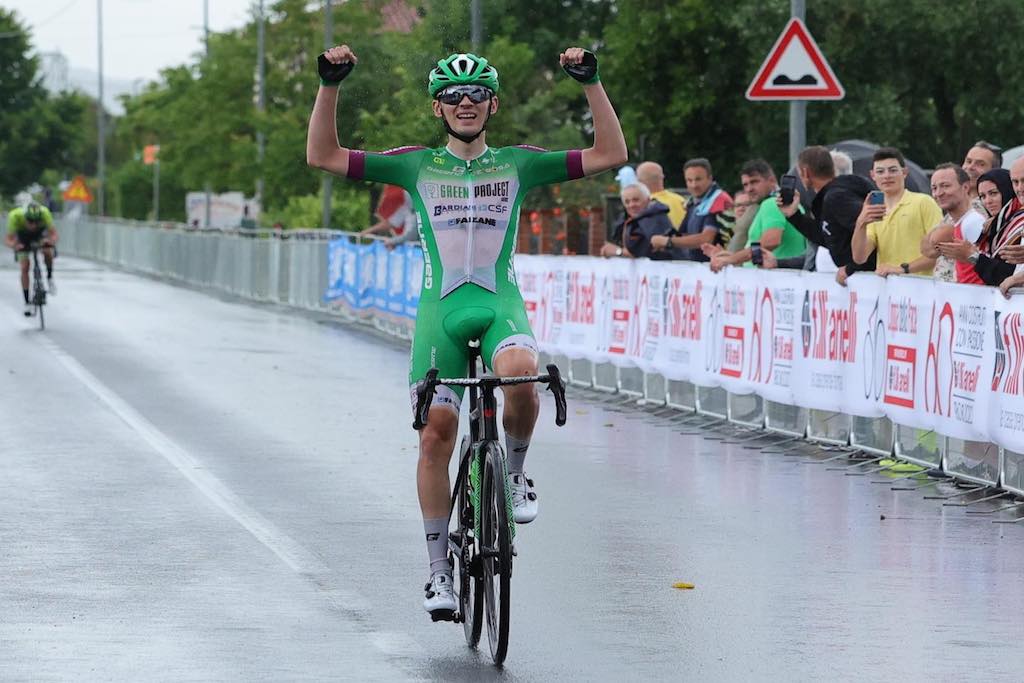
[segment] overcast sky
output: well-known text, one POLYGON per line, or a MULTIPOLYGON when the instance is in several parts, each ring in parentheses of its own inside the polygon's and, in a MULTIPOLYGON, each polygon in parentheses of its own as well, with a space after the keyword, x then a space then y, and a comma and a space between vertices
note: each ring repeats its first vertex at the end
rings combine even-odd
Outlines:
MULTIPOLYGON (((104 77, 126 81, 157 79, 160 68, 190 62, 192 54, 202 50, 203 0, 103 0, 104 77)), ((97 71, 97 0, 0 0, 0 7, 15 10, 21 22, 30 29, 34 46, 38 52, 60 51, 68 60, 70 69, 97 71)), ((252 0, 208 0, 210 29, 215 32, 238 27, 246 23, 252 0)))

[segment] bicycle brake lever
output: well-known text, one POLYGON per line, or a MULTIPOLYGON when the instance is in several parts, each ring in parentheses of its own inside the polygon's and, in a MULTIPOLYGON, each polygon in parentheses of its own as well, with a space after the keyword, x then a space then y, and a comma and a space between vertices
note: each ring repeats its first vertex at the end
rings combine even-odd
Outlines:
POLYGON ((555 422, 557 426, 564 426, 567 419, 567 407, 565 395, 565 385, 561 377, 558 367, 554 364, 548 364, 546 367, 549 377, 548 384, 548 390, 553 392, 556 406, 556 413, 555 422))
POLYGON ((417 389, 417 402, 414 417, 413 430, 420 431, 427 424, 429 409, 435 390, 438 371, 436 368, 432 368, 428 372, 418 388, 417 389))

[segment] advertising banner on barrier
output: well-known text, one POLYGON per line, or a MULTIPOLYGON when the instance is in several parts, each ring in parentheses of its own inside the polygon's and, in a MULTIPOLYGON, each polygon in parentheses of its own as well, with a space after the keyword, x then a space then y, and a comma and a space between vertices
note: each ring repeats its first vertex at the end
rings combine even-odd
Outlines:
POLYGON ((943 282, 936 282, 928 329, 928 339, 924 365, 923 402, 924 411, 935 417, 935 425, 942 434, 966 440, 979 441, 989 440, 988 414, 991 395, 987 373, 994 361, 992 290, 985 291, 943 282))
MULTIPOLYGON (((829 274, 732 268, 716 274, 701 264, 624 259, 517 255, 516 276, 533 332, 543 350, 601 363, 608 362, 706 386, 721 386, 734 393, 755 392, 770 401, 867 417, 889 416, 896 423, 970 441, 993 441, 1015 451, 1024 451, 1024 295, 1006 301, 995 289, 935 282, 929 279, 856 274, 844 288, 829 274)), ((424 266, 422 253, 416 245, 404 245, 390 252, 381 245, 356 245, 343 238, 329 244, 325 301, 343 300, 349 307, 414 320, 424 266)))
POLYGON ((934 282, 930 279, 914 277, 892 277, 886 281, 887 302, 885 312, 885 321, 887 336, 885 376, 882 400, 886 414, 896 423, 927 430, 935 427, 933 416, 926 412, 924 398, 927 389, 933 389, 934 379, 925 388, 926 366, 935 362, 935 356, 928 349, 928 329, 930 314, 934 301, 934 282))
POLYGON ((541 257, 542 272, 539 284, 540 290, 533 333, 542 350, 553 352, 561 352, 565 348, 562 331, 564 323, 566 303, 565 286, 566 264, 557 260, 553 257, 541 257))
POLYGON ((565 259, 564 269, 566 281, 566 311, 564 328, 562 332, 562 351, 573 358, 584 358, 595 359, 598 347, 597 302, 598 285, 597 266, 602 262, 596 258, 582 257, 573 259, 565 259))
POLYGON ((699 300, 701 311, 702 327, 700 339, 700 352, 698 357, 701 361, 692 365, 694 383, 703 386, 717 387, 721 385, 722 353, 722 341, 724 337, 724 320, 723 309, 725 278, 724 272, 714 273, 703 266, 697 276, 702 294, 699 300))
POLYGON ((389 253, 380 241, 375 241, 370 245, 369 250, 373 265, 373 272, 371 286, 373 307, 382 312, 388 312, 388 291, 389 273, 388 269, 389 253))
POLYGON ((1019 453, 1024 452, 1024 383, 1024 296, 1018 294, 1007 300, 996 293, 993 315, 990 320, 993 326, 994 355, 990 380, 985 386, 992 392, 989 424, 990 440, 1006 448, 1019 453))
POLYGON ((834 275, 823 273, 804 273, 802 277, 804 286, 801 295, 799 333, 794 335, 799 361, 794 369, 793 392, 796 403, 802 407, 838 412, 843 410, 847 397, 847 366, 855 361, 856 353, 856 316, 851 310, 851 303, 856 301, 856 296, 835 281, 834 275))
MULTIPOLYGON (((720 364, 719 371, 722 387, 735 394, 748 394, 754 390, 750 379, 752 372, 753 345, 762 341, 754 338, 754 318, 755 300, 759 289, 758 284, 762 279, 760 271, 754 268, 734 268, 726 271, 722 291, 722 322, 721 335, 718 340, 720 347, 720 364)), ((759 361, 757 372, 762 372, 763 364, 759 361)), ((759 327, 758 338, 762 334, 759 327)))
POLYGON ((324 302, 335 301, 343 296, 345 286, 344 282, 345 248, 348 240, 338 239, 330 242, 327 249, 327 285, 324 295, 324 302))
POLYGON ((713 375, 708 369, 705 356, 706 336, 708 331, 703 303, 707 290, 705 280, 718 279, 718 275, 713 274, 705 267, 690 263, 677 264, 673 263, 661 266, 664 279, 663 306, 664 321, 653 362, 654 370, 669 379, 690 381, 704 385, 711 383, 717 384, 717 374, 713 375))
POLYGON ((538 336, 538 312, 541 294, 541 284, 544 272, 542 261, 539 257, 532 257, 516 256, 514 263, 516 281, 523 299, 528 321, 534 335, 538 336))
POLYGON ((420 294, 422 290, 424 263, 423 251, 416 245, 406 245, 399 247, 405 251, 404 270, 405 281, 404 296, 404 316, 411 320, 415 320, 420 294))
POLYGON ((644 268, 638 268, 636 275, 636 292, 627 347, 627 355, 636 366, 647 372, 656 372, 656 358, 663 339, 666 320, 666 285, 668 275, 671 271, 671 264, 663 262, 651 262, 644 268))
POLYGON ((634 312, 636 293, 636 281, 635 276, 637 265, 633 259, 615 259, 599 260, 595 259, 593 263, 600 285, 596 321, 599 327, 597 354, 596 361, 609 362, 621 367, 629 367, 634 364, 627 354, 627 346, 630 340, 631 328, 635 319, 634 312))
POLYGON ((794 404, 794 393, 792 389, 794 362, 797 356, 797 338, 804 287, 804 281, 799 272, 780 271, 771 278, 761 280, 755 296, 751 336, 751 347, 749 379, 755 391, 765 399, 785 404, 794 404))
POLYGON ((845 291, 849 301, 850 321, 850 341, 852 345, 846 357, 844 386, 846 390, 842 402, 842 412, 855 416, 871 418, 884 416, 882 397, 884 392, 887 351, 887 340, 885 313, 888 301, 885 286, 885 278, 869 273, 859 273, 849 277, 845 291))
POLYGON ((397 248, 388 251, 382 244, 380 249, 384 249, 387 255, 387 311, 396 317, 404 317, 405 309, 405 256, 408 250, 397 248))

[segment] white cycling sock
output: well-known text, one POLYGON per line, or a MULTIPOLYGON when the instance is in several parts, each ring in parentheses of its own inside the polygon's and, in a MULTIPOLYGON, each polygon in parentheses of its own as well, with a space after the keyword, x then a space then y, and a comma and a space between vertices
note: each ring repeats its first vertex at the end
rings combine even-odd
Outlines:
POLYGON ((516 474, 524 472, 524 465, 527 452, 530 442, 530 438, 520 439, 514 437, 506 432, 507 463, 509 474, 516 474))
POLYGON ((441 571, 450 572, 451 568, 448 559, 448 518, 423 519, 428 552, 431 574, 441 571))

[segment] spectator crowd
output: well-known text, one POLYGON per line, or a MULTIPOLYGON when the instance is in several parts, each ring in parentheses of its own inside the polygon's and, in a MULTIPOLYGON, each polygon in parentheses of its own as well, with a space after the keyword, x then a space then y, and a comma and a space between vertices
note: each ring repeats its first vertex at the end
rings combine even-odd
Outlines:
POLYGON ((869 177, 854 175, 852 159, 847 154, 820 146, 807 147, 798 155, 795 177, 778 177, 769 163, 759 158, 745 163, 740 170, 739 188, 733 196, 718 183, 709 159, 695 157, 683 165, 687 196, 666 189, 664 169, 652 160, 643 162, 632 172, 619 174, 624 212, 601 251, 603 257, 706 262, 714 272, 728 266, 805 269, 833 273, 841 285, 855 272, 868 271, 884 276, 911 274, 955 282, 999 286, 1004 293, 1024 282, 1024 156, 1003 169, 1001 148, 981 140, 969 148, 961 164, 943 163, 933 169, 929 195, 907 188, 908 162, 898 148, 882 147, 873 152, 869 177))

